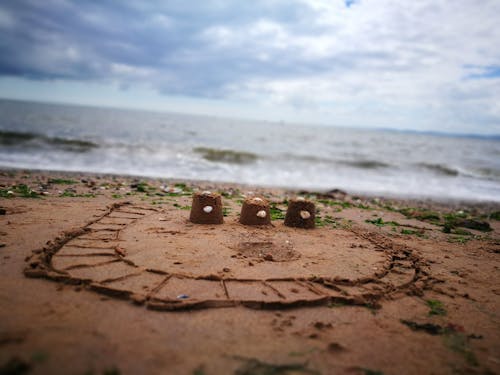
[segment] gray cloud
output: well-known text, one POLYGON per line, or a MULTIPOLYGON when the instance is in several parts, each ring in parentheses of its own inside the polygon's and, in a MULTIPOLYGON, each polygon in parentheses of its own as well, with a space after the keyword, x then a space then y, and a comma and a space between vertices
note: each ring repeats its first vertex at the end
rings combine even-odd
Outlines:
POLYGON ((492 46, 500 43, 497 21, 500 5, 496 0, 485 0, 480 6, 464 0, 438 2, 427 0, 402 4, 396 1, 264 0, 234 2, 217 0, 190 3, 183 1, 142 2, 51 0, 41 2, 26 0, 8 0, 0 4, 0 75, 22 77, 33 80, 61 80, 112 82, 131 90, 136 86, 147 87, 168 95, 245 100, 292 107, 300 111, 313 111, 327 117, 347 119, 354 114, 345 108, 369 109, 368 118, 382 122, 391 120, 389 113, 397 107, 394 117, 416 123, 415 113, 433 107, 422 119, 435 113, 434 121, 447 123, 472 121, 475 112, 481 109, 483 122, 500 130, 500 111, 497 104, 498 98, 500 55, 492 46), (460 108, 467 108, 473 112, 466 116, 460 108))

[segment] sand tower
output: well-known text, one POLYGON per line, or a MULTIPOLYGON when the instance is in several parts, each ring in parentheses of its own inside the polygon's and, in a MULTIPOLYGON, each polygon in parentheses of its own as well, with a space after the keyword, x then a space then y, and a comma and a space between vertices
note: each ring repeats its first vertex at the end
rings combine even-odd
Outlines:
POLYGON ((252 197, 244 200, 241 211, 240 218, 240 223, 247 225, 267 225, 271 224, 271 219, 270 214, 269 203, 265 199, 258 197, 252 197))
POLYGON ((190 215, 190 221, 197 224, 223 224, 223 217, 222 202, 220 194, 207 191, 205 191, 200 193, 201 192, 194 193, 190 215))
POLYGON ((315 206, 313 202, 306 199, 302 197, 297 197, 289 201, 288 207, 285 218, 284 225, 291 227, 295 227, 311 229, 315 227, 315 206))

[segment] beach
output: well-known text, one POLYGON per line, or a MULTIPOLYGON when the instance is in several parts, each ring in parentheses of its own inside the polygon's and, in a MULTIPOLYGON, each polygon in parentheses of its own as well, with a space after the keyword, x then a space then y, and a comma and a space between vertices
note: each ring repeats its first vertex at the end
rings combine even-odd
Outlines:
POLYGON ((340 190, 275 188, 268 186, 179 179, 166 179, 90 173, 3 169, 0 174, 0 296, 0 373, 67 374, 417 374, 492 374, 500 372, 500 289, 498 284, 500 241, 500 203, 484 200, 398 198, 340 190), (208 190, 222 194, 224 221, 223 225, 197 225, 188 221, 193 193, 208 190), (298 195, 316 204, 315 229, 290 228, 282 224, 288 203, 298 195), (244 198, 257 195, 271 202, 271 224, 267 226, 245 226, 237 222, 244 198))

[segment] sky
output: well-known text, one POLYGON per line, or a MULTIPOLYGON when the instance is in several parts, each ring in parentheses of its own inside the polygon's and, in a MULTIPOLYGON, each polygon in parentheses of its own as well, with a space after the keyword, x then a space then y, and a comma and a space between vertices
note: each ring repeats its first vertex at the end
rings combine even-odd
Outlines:
POLYGON ((149 1, 5 0, 0 3, 0 97, 5 98, 170 111, 265 120, 357 127, 391 128, 459 133, 500 134, 500 0, 259 0, 149 1))

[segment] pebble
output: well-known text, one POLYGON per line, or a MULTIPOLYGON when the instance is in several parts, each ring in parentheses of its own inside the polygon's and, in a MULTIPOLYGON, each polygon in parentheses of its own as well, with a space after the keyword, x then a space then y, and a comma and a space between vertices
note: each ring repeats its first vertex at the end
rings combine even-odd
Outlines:
POLYGON ((265 210, 261 210, 257 212, 256 216, 261 218, 265 218, 267 215, 266 211, 265 210))
POLYGON ((203 206, 203 211, 206 213, 211 213, 213 211, 213 207, 211 206, 205 206, 204 208, 203 206))
POLYGON ((305 220, 310 218, 311 216, 311 214, 307 211, 303 210, 299 212, 301 213, 300 214, 301 218, 305 220))

